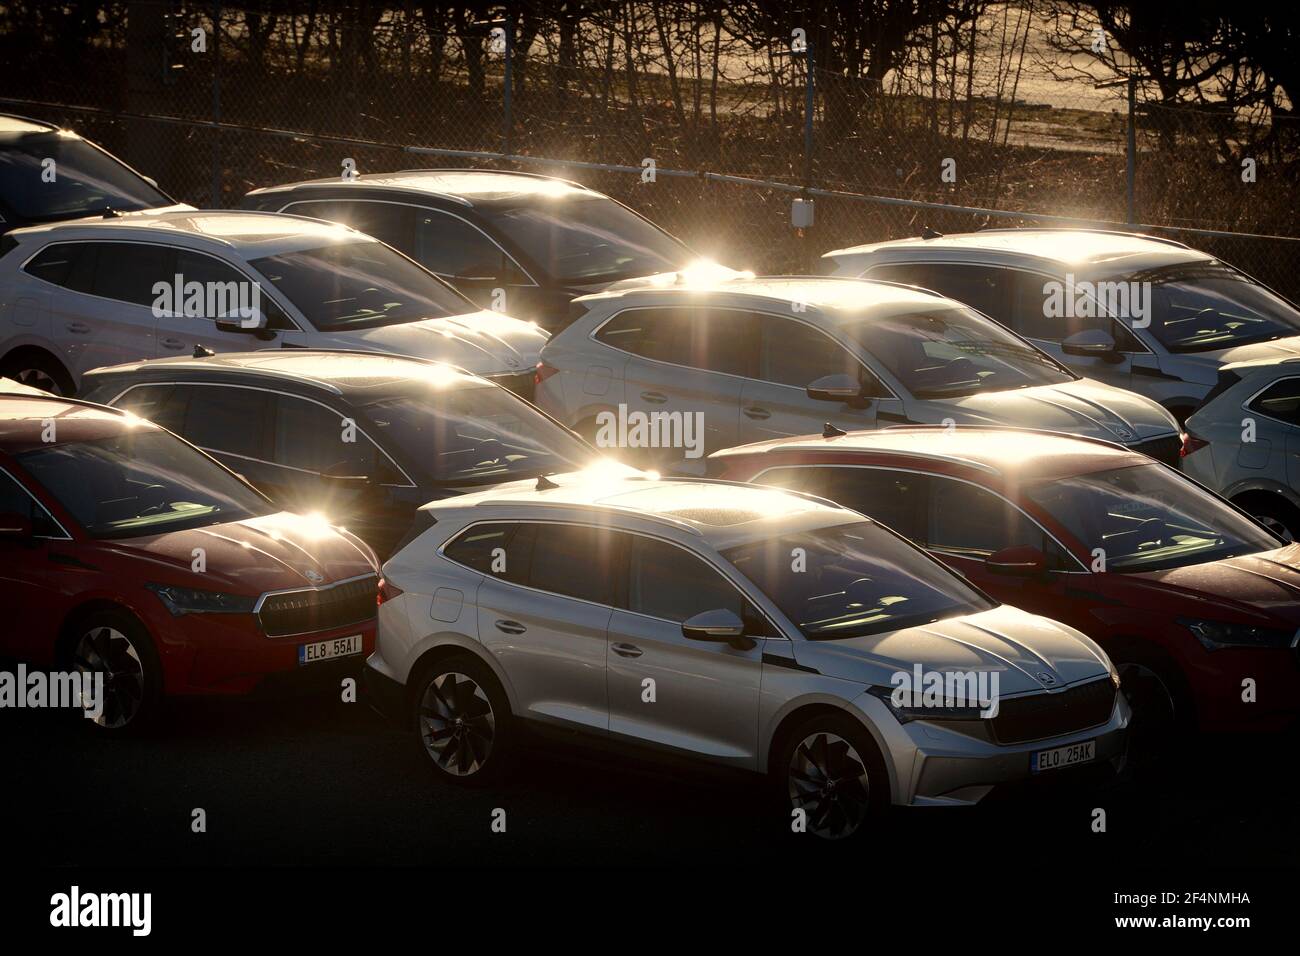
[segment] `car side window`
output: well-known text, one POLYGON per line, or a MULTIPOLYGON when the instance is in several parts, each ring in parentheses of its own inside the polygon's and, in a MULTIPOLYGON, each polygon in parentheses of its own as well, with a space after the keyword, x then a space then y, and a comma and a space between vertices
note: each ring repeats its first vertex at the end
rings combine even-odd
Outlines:
POLYGON ((1027 546, 1038 547, 1047 558, 1047 567, 1052 570, 1064 570, 1072 565, 1068 557, 1043 529, 1004 499, 988 490, 964 482, 937 476, 930 476, 931 485, 926 510, 925 546, 932 550, 963 557, 984 558, 1005 548, 1027 546))
POLYGON ((445 557, 481 573, 519 584, 527 584, 532 550, 535 538, 532 525, 521 533, 521 522, 496 522, 470 526, 443 548, 445 557))
POLYGON ((821 377, 834 374, 848 374, 861 381, 864 370, 862 364, 842 345, 827 335, 800 321, 774 316, 762 316, 757 378, 768 382, 795 387, 802 389, 821 377))
POLYGON ((219 289, 229 303, 223 309, 218 303, 217 314, 195 317, 195 321, 215 321, 220 318, 239 319, 238 307, 251 301, 251 286, 257 286, 257 302, 267 319, 267 327, 276 330, 291 330, 296 328, 283 311, 267 294, 261 284, 227 263, 213 256, 186 249, 177 249, 175 260, 175 273, 181 276, 184 283, 201 282, 208 288, 219 289))
POLYGON ((190 389, 171 385, 160 384, 133 387, 115 403, 115 407, 121 408, 179 434, 182 433, 190 389))
POLYGON ((0 470, 0 513, 5 513, 22 515, 30 520, 34 536, 47 538, 54 537, 63 538, 63 533, 49 512, 38 502, 11 476, 0 470))
POLYGON ((692 368, 746 377, 753 377, 757 359, 757 315, 740 310, 676 309, 634 309, 617 316, 603 327, 596 337, 598 341, 644 357, 692 368))
POLYGON ((413 207, 400 204, 368 201, 330 200, 298 203, 291 204, 285 212, 344 224, 408 253, 412 243, 415 212, 413 207))
POLYGON ((677 325, 683 320, 678 310, 656 309, 632 309, 619 314, 606 323, 595 336, 596 340, 607 345, 642 357, 670 362, 677 325))
POLYGON ((1011 300, 1009 327, 1026 338, 1057 343, 1079 332, 1096 329, 1110 334, 1116 343, 1117 350, 1123 352, 1143 352, 1147 350, 1128 327, 1108 315, 1078 316, 1075 309, 1056 308, 1052 303, 1052 295, 1064 296, 1070 293, 1062 280, 1057 286, 1051 285, 1055 280, 1043 275, 1016 270, 1008 270, 1011 300))
POLYGON ((97 243, 98 253, 94 272, 93 293, 101 297, 152 308, 158 297, 154 291, 155 284, 161 281, 173 286, 175 271, 175 248, 157 244, 124 242, 97 243))
POLYGON ((888 280, 926 288, 966 304, 1004 325, 1009 325, 1006 270, 996 267, 951 263, 928 262, 924 263, 894 263, 882 264, 870 269, 867 278, 888 280))
POLYGON ((26 273, 54 284, 77 291, 90 292, 93 275, 94 246, 88 243, 55 243, 46 247, 30 260, 24 268, 26 273), (76 268, 82 259, 90 259, 90 268, 76 268))
POLYGON ((316 474, 343 477, 364 477, 382 481, 393 481, 392 473, 381 473, 380 461, 385 459, 371 440, 357 428, 355 419, 347 418, 334 410, 305 399, 283 395, 272 396, 273 408, 273 462, 278 465, 316 474))
POLYGON ((179 434, 191 443, 211 452, 228 454, 264 462, 271 460, 265 425, 268 421, 269 394, 261 390, 235 387, 191 385, 177 387, 179 392, 187 392, 192 399, 187 402, 179 434))
POLYGON ((1274 383, 1249 403, 1248 408, 1262 415, 1295 426, 1300 426, 1300 378, 1287 378, 1274 383))
POLYGON ((416 209, 414 219, 414 246, 411 255, 429 270, 448 279, 493 280, 508 285, 532 285, 530 281, 503 250, 472 225, 454 216, 430 209, 416 209))
POLYGON ((616 584, 614 570, 618 563, 618 552, 625 535, 597 527, 561 524, 535 525, 535 541, 532 550, 528 584, 535 589, 595 603, 614 606, 621 601, 616 584))
POLYGON ((929 496, 929 476, 887 469, 850 467, 798 467, 772 469, 759 478, 760 483, 798 490, 824 497, 873 518, 908 538, 922 544, 925 528, 925 509, 929 496))
POLYGON ((671 544, 639 535, 630 535, 628 559, 627 610, 680 623, 703 611, 727 608, 743 618, 749 603, 734 585, 699 557, 671 544))

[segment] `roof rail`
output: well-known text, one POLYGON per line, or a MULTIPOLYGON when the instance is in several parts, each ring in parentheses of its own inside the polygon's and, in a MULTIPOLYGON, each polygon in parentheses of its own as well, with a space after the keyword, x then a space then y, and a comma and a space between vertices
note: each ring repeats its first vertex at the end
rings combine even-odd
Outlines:
POLYGON ((1020 227, 997 227, 976 230, 978 234, 989 233, 1010 233, 1027 231, 1072 232, 1082 232, 1094 234, 1123 236, 1133 238, 1140 238, 1180 248, 1190 248, 1186 244, 1174 239, 1142 232, 1117 229, 1108 229, 1089 227, 1049 226, 1024 228, 1020 227))
POLYGON ((773 486, 763 486, 748 482, 717 478, 697 477, 686 475, 672 475, 660 477, 665 481, 708 484, 741 487, 752 490, 774 490, 826 506, 838 511, 849 511, 853 510, 837 502, 806 492, 773 486))
MULTIPOLYGON (((546 509, 571 508, 608 512, 637 517, 667 525, 703 537, 703 533, 692 523, 660 513, 646 511, 625 506, 599 502, 577 502, 539 498, 523 498, 493 497, 476 500, 473 507, 492 506, 522 506, 530 508, 546 509)), ((442 500, 453 506, 458 499, 454 498, 442 500)))
POLYGON ((4 111, 0 111, 0 117, 16 119, 32 123, 36 125, 45 127, 47 130, 56 131, 63 128, 57 124, 45 120, 16 113, 4 111))
POLYGON ((127 416, 133 414, 127 410, 77 398, 60 396, 49 393, 34 394, 3 391, 3 384, 0 384, 0 399, 13 399, 45 401, 51 401, 109 412, 122 416, 127 416))

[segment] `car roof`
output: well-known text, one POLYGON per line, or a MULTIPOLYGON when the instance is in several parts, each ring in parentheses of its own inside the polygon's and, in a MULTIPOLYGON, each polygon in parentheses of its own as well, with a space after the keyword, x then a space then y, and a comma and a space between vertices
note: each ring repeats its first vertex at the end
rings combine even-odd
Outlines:
POLYGON ((546 199, 582 196, 594 197, 600 194, 580 184, 561 179, 534 174, 486 169, 413 169, 386 173, 362 174, 347 182, 335 177, 304 181, 255 190, 248 195, 260 195, 298 191, 310 191, 321 188, 368 189, 411 193, 457 200, 467 205, 486 203, 515 203, 524 199, 542 198, 546 199))
POLYGON ((925 258, 949 259, 949 254, 976 252, 1076 267, 1114 265, 1136 268, 1149 268, 1161 265, 1210 260, 1211 256, 1172 240, 1142 234, 1086 229, 992 229, 969 233, 889 240, 833 250, 822 257, 829 258, 869 255, 878 260, 915 258, 922 251, 925 258))
POLYGON ((370 241, 368 237, 344 225, 298 216, 267 212, 239 210, 171 210, 162 212, 36 225, 14 230, 8 234, 19 240, 127 239, 172 242, 184 238, 178 245, 213 246, 228 249, 248 259, 317 247, 339 241, 370 241))
MULTIPOLYGON (((60 132, 58 125, 41 120, 10 113, 0 113, 0 144, 7 139, 20 137, 36 133, 60 132)), ((68 136, 78 138, 75 133, 66 130, 62 133, 68 136)))
POLYGON ((722 459, 790 453, 795 457, 813 453, 828 457, 843 456, 847 463, 863 455, 896 457, 954 465, 972 472, 982 472, 992 484, 1064 477, 1151 462, 1145 455, 1107 441, 1045 431, 987 426, 965 426, 923 425, 856 431, 830 437, 815 435, 784 438, 721 450, 710 457, 722 459))
POLYGON ((865 308, 907 311, 945 306, 960 307, 957 303, 934 292, 894 282, 821 276, 753 276, 739 272, 734 278, 721 278, 711 273, 697 281, 689 280, 639 285, 633 288, 609 290, 578 298, 577 302, 590 303, 611 299, 651 301, 668 305, 688 305, 691 298, 706 297, 750 306, 761 304, 794 314, 815 312, 833 319, 852 320, 865 308))
MULTIPOLYGON (((543 481, 518 481, 428 504, 423 508, 434 512, 484 509, 483 519, 509 518, 523 520, 620 515, 634 522, 672 526, 678 530, 702 538, 717 548, 792 530, 802 530, 860 520, 860 516, 836 504, 812 496, 739 483, 679 478, 662 478, 652 473, 628 475, 626 468, 608 463, 580 472, 550 476, 543 481)), ((632 531, 633 525, 618 525, 632 531)))
POLYGON ((161 430, 156 425, 120 411, 73 399, 66 399, 51 395, 0 394, 0 450, 11 453, 18 453, 32 448, 116 436, 130 429, 161 430))
POLYGON ((104 379, 121 377, 135 380, 192 379, 197 381, 217 377, 242 376, 285 382, 297 382, 318 385, 337 394, 355 398, 396 386, 423 381, 437 386, 470 384, 491 385, 487 381, 449 364, 371 352, 297 349, 269 349, 264 351, 225 353, 199 357, 171 357, 148 360, 92 370, 84 376, 88 386, 104 379))

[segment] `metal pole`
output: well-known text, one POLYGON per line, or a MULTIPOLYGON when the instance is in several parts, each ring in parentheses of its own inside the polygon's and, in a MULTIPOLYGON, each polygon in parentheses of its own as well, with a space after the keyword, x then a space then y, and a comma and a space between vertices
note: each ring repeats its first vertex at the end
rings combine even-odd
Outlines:
POLYGON ((813 120, 815 96, 814 61, 813 45, 810 41, 806 47, 806 70, 807 74, 806 85, 805 119, 804 142, 804 187, 812 187, 812 171, 814 140, 813 127, 813 120))
POLYGON ((1136 120, 1135 113, 1137 76, 1129 76, 1127 86, 1128 108, 1127 149, 1127 223, 1132 224, 1136 223, 1135 169, 1136 165, 1136 120))
MULTIPOLYGON (((213 3, 213 54, 212 104, 213 122, 221 123, 220 49, 220 29, 221 3, 213 3)), ((221 160, 220 156, 221 134, 219 128, 215 133, 212 155, 210 208, 216 209, 221 208, 221 160)))
POLYGON ((503 107, 504 146, 503 151, 508 156, 511 152, 512 124, 513 47, 513 17, 506 17, 504 25, 505 48, 504 55, 503 107))

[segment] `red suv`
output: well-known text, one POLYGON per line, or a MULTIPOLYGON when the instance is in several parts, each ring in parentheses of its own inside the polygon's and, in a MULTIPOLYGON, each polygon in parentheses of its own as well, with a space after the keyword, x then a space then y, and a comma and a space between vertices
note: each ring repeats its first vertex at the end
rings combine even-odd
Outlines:
POLYGON ((923 546, 998 600, 1073 626, 1097 641, 1115 661, 1136 715, 1131 735, 1149 742, 1177 725, 1219 730, 1252 728, 1279 729, 1300 714, 1300 668, 1297 657, 1297 630, 1300 625, 1300 545, 1287 545, 1232 505, 1172 469, 1141 454, 1098 440, 1002 428, 901 427, 846 435, 828 426, 827 436, 783 439, 716 452, 708 464, 712 476, 790 487, 826 497, 881 521, 923 546))
POLYGON ((375 554, 357 538, 314 517, 282 512, 239 477, 170 432, 127 413, 53 396, 0 395, 0 616, 0 653, 55 669, 103 673, 105 690, 98 725, 115 730, 135 725, 150 715, 163 695, 228 695, 249 693, 275 674, 332 671, 360 660, 373 649, 378 581, 375 554))

